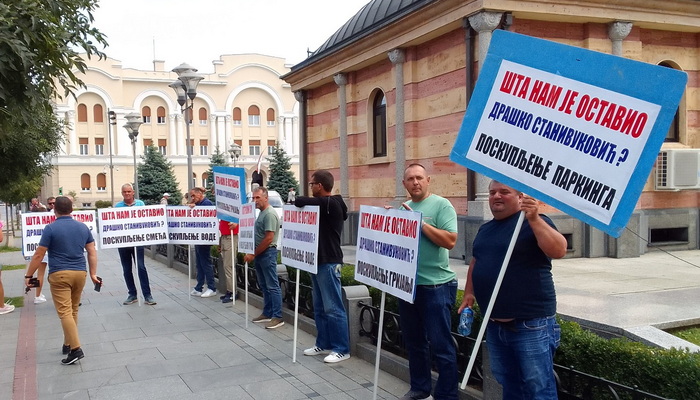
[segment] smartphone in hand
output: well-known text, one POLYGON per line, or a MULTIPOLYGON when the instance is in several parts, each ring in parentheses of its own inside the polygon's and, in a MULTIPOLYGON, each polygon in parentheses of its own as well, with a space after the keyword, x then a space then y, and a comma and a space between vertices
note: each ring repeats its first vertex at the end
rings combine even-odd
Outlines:
POLYGON ((95 283, 94 290, 98 292, 100 292, 102 283, 102 278, 98 276, 97 278, 99 282, 97 283, 95 283))

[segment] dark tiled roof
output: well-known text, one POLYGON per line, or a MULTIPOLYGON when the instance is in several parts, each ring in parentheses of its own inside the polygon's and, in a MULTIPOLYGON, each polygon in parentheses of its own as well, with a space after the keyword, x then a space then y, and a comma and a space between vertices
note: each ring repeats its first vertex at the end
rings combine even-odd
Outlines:
POLYGON ((355 15, 341 27, 325 42, 305 60, 293 67, 292 70, 301 68, 340 49, 345 47, 397 20, 413 12, 430 3, 438 0, 373 0, 368 3, 355 15))

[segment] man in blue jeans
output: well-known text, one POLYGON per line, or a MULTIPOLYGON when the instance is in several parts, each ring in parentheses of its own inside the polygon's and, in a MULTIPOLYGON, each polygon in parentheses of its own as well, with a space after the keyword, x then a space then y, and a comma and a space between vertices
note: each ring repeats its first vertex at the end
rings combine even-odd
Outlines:
POLYGON ((431 193, 429 189, 430 179, 424 167, 419 164, 411 164, 405 169, 403 183, 411 199, 402 205, 403 209, 422 212, 421 234, 419 244, 415 298, 413 304, 399 299, 399 308, 401 329, 408 354, 410 377, 410 390, 401 400, 424 399, 429 398, 432 386, 431 367, 431 353, 434 358, 439 375, 433 393, 435 399, 447 399, 454 400, 458 398, 456 349, 451 334, 451 312, 456 298, 457 284, 454 273, 450 267, 448 250, 454 248, 457 238, 457 216, 454 208, 447 199, 431 193))
POLYGON ((538 201, 499 182, 493 180, 489 186, 489 203, 494 219, 481 226, 474 240, 473 257, 470 263, 461 310, 477 301, 484 310, 489 304, 511 237, 515 234, 518 239, 514 248, 488 323, 486 337, 492 372, 503 389, 503 399, 519 399, 557 400, 557 390, 553 367, 553 358, 560 339, 560 329, 555 320, 556 298, 551 268, 551 258, 562 258, 566 253, 567 241, 556 229, 551 219, 538 213, 538 201), (525 213, 525 219, 519 232, 514 232, 521 211, 525 213))
POLYGON ((344 222, 347 218, 347 207, 340 195, 331 195, 334 183, 334 176, 328 170, 317 170, 312 176, 309 184, 313 197, 297 196, 294 201, 295 206, 300 207, 311 205, 319 206, 320 211, 319 228, 318 266, 317 273, 311 275, 312 280, 314 317, 317 330, 317 338, 314 346, 304 351, 304 355, 311 356, 321 354, 328 354, 323 360, 328 363, 336 363, 350 358, 349 349, 349 337, 347 316, 342 297, 340 278, 340 273, 343 261, 343 254, 340 244, 340 240, 344 222))
MULTIPOLYGON (((204 298, 211 297, 216 295, 216 288, 214 276, 214 269, 210 255, 211 245, 195 245, 196 268, 197 272, 196 277, 196 287, 192 290, 191 295, 199 296, 204 298), (207 290, 203 292, 203 286, 206 280, 207 290)), ((202 187, 195 187, 190 192, 190 203, 188 204, 190 208, 197 206, 211 206, 215 205, 205 196, 207 190, 202 187)))
MULTIPOLYGON (((143 246, 118 248, 124 278, 128 291, 128 298, 123 302, 124 306, 138 302, 137 291, 132 270, 134 261, 136 263, 138 276, 145 304, 152 305, 156 305, 151 293, 149 279, 145 264, 143 246)), ((135 198, 134 187, 129 183, 122 185, 121 192, 124 200, 116 203, 114 207, 122 207, 145 206, 144 202, 135 198)))
POLYGON ((281 307, 282 301, 281 290, 277 274, 277 250, 276 245, 278 237, 280 223, 277 213, 269 204, 267 188, 260 186, 253 190, 253 200, 260 213, 256 220, 254 228, 255 246, 254 254, 246 254, 243 261, 248 263, 255 260, 255 269, 258 282, 263 294, 263 310, 261 315, 253 319, 253 323, 267 323, 266 329, 274 329, 284 324, 281 307))

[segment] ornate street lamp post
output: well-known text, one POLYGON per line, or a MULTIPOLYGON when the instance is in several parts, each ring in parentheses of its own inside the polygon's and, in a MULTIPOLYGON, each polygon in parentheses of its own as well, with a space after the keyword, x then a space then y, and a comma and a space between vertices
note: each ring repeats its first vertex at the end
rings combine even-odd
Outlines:
POLYGON ((187 175, 188 187, 188 194, 193 187, 192 176, 193 178, 192 161, 192 148, 190 136, 190 126, 191 120, 190 116, 193 112, 193 104, 197 94, 196 90, 199 83, 204 77, 196 73, 197 69, 185 63, 171 70, 178 75, 178 80, 169 85, 177 93, 177 100, 185 119, 186 133, 186 140, 188 176, 187 175))
POLYGON ((140 198, 139 194, 138 177, 137 171, 136 152, 136 143, 140 125, 143 123, 141 115, 135 113, 131 113, 124 116, 128 122, 123 126, 127 131, 131 140, 133 153, 134 179, 134 188, 136 199, 140 198))
POLYGON ((231 159, 233 162, 235 167, 237 166, 237 162, 241 154, 241 146, 236 143, 233 143, 230 148, 229 151, 231 159))

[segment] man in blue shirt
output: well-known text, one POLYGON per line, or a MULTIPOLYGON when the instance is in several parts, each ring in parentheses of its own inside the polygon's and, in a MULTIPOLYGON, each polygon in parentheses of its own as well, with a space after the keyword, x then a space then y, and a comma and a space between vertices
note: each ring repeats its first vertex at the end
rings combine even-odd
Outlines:
POLYGON ((44 228, 38 247, 30 262, 25 278, 26 286, 39 267, 45 254, 49 251, 49 274, 48 279, 54 304, 62 326, 64 335, 63 354, 67 354, 66 358, 61 361, 63 365, 70 365, 83 358, 84 354, 80 346, 77 323, 80 300, 87 275, 84 252, 87 251, 90 277, 94 284, 101 283, 97 276, 97 254, 93 237, 86 225, 71 218, 72 202, 68 197, 61 196, 56 199, 55 208, 56 220, 44 228))
MULTIPOLYGON (((196 267, 197 273, 196 278, 197 284, 190 294, 195 296, 208 297, 216 296, 216 289, 214 277, 214 271, 210 256, 211 245, 195 245, 196 267), (203 292, 203 286, 206 280, 207 290, 203 292)), ((192 208, 196 206, 211 206, 215 205, 205 196, 207 190, 202 187, 195 187, 190 192, 190 201, 189 206, 192 208)))
POLYGON ((500 270, 512 236, 517 234, 517 241, 514 247, 488 322, 486 337, 492 371, 496 379, 503 386, 503 399, 523 399, 554 400, 558 398, 553 366, 553 358, 560 339, 560 329, 555 320, 556 306, 556 296, 551 270, 551 258, 562 258, 566 253, 567 242, 548 217, 538 213, 538 201, 495 180, 489 184, 489 205, 494 218, 480 227, 474 240, 473 257, 470 263, 463 299, 459 312, 477 301, 484 310, 490 302, 500 270), (514 232, 521 211, 525 213, 525 219, 519 232, 514 232))
MULTIPOLYGON (((128 298, 123 302, 124 306, 138 302, 137 291, 134 280, 132 264, 134 260, 137 265, 137 270, 140 284, 145 303, 149 305, 155 305, 156 303, 151 294, 148 273, 146 269, 144 255, 144 250, 143 246, 137 246, 133 247, 128 247, 118 248, 121 263, 123 270, 123 274, 128 290, 128 298)), ((135 198, 133 186, 129 183, 122 185, 121 192, 124 200, 116 203, 115 207, 122 207, 145 206, 144 202, 135 198)))

